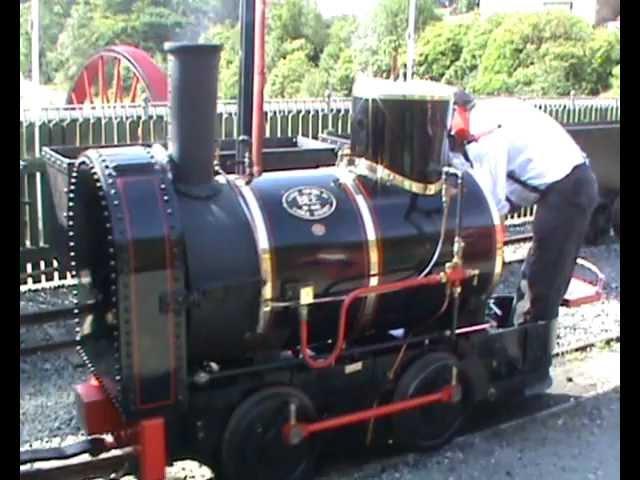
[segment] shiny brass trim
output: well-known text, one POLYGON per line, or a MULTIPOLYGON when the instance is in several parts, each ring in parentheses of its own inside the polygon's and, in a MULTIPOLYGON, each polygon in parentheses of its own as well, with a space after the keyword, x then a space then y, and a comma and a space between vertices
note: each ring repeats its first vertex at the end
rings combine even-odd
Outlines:
MULTIPOLYGON (((355 180, 356 177, 351 173, 344 170, 339 170, 338 176, 344 186, 349 189, 354 198, 360 216, 364 225, 368 251, 369 265, 369 287, 379 286, 381 269, 380 260, 380 245, 378 241, 379 237, 374 221, 372 212, 367 199, 355 180)), ((367 319, 373 315, 376 303, 376 295, 370 295, 366 297, 364 314, 367 319)))
POLYGON ((423 183, 417 182, 393 172, 384 166, 360 157, 354 159, 354 166, 356 173, 390 184, 419 195, 434 195, 440 192, 443 186, 444 181, 442 178, 433 183, 423 183))
POLYGON ((490 289, 493 291, 499 282, 503 271, 504 261, 504 234, 501 235, 498 230, 503 228, 503 226, 497 207, 489 196, 485 191, 482 185, 475 176, 472 170, 467 170, 467 173, 471 174, 478 183, 488 204, 494 226, 496 238, 496 258, 494 266, 494 273, 490 289))
POLYGON ((267 328, 272 316, 272 310, 270 303, 273 297, 273 287, 274 283, 273 274, 273 257, 266 222, 259 204, 255 195, 250 185, 246 185, 243 181, 239 180, 236 183, 247 206, 250 216, 250 220, 256 241, 260 263, 260 270, 263 281, 263 285, 261 293, 261 301, 257 333, 264 333, 267 328))

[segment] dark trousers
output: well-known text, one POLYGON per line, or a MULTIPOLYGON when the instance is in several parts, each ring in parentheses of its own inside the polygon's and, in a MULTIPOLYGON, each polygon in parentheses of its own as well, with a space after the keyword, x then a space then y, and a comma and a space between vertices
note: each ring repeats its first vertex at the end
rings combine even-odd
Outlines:
POLYGON ((559 307, 571 280, 577 257, 588 229, 591 216, 599 200, 598 188, 595 177, 589 165, 585 163, 574 168, 569 175, 545 188, 537 204, 537 209, 533 225, 533 244, 529 251, 522 270, 522 278, 518 289, 515 320, 516 324, 526 321, 548 321, 556 319, 559 313, 559 307))

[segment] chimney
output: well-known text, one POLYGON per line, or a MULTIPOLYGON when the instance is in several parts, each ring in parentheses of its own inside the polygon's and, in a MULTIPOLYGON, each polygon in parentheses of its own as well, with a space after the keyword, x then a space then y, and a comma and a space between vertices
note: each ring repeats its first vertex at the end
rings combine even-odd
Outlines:
POLYGON ((169 97, 170 111, 168 144, 173 163, 173 170, 176 188, 184 194, 204 198, 215 194, 213 165, 217 141, 216 125, 218 72, 220 56, 222 45, 181 43, 166 43, 165 48, 169 55, 169 97))

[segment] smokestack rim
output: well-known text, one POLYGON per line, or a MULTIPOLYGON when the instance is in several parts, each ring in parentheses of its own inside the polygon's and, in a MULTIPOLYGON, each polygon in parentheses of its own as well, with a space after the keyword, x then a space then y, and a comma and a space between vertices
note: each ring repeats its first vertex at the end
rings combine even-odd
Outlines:
POLYGON ((223 44, 202 43, 180 42, 164 42, 164 48, 165 52, 173 54, 182 53, 207 54, 218 53, 223 50, 223 44))

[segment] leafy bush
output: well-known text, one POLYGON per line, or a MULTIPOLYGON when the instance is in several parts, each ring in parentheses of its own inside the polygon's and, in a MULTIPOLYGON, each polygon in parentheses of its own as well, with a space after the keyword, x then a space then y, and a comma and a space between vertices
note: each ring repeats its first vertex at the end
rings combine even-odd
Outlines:
POLYGON ((512 93, 544 95, 566 95, 573 89, 579 89, 587 74, 588 56, 586 48, 591 36, 591 28, 583 20, 565 13, 555 12, 542 14, 519 14, 506 16, 502 23, 489 37, 486 51, 483 55, 477 77, 471 85, 476 92, 484 94, 512 93))
POLYGON ((315 67, 309 59, 310 52, 312 47, 305 39, 298 39, 287 45, 284 51, 284 56, 269 73, 266 91, 266 95, 271 98, 294 98, 304 96, 305 93, 318 87, 319 81, 317 77, 311 80, 308 78, 315 71, 315 67))
POLYGON ((458 61, 451 66, 442 80, 446 82, 466 87, 475 79, 490 36, 501 24, 505 15, 495 15, 484 21, 481 20, 479 15, 475 15, 472 20, 464 41, 463 51, 458 61))
POLYGON ((321 72, 326 80, 324 87, 330 89, 335 95, 350 95, 354 76, 356 72, 353 51, 349 46, 358 27, 357 20, 353 17, 338 17, 334 22, 329 31, 329 41, 323 53, 319 64, 321 72))
POLYGON ((620 64, 618 64, 613 70, 610 80, 611 86, 612 84, 612 89, 608 92, 607 92, 609 96, 620 97, 620 64))
MULTIPOLYGON (((354 57, 358 70, 365 71, 381 76, 397 75, 406 56, 406 35, 409 12, 409 2, 405 0, 380 0, 368 22, 363 22, 360 26, 355 41, 356 56, 354 57)), ((436 0, 417 0, 416 32, 420 32, 430 23, 439 19, 436 9, 436 0)))
POLYGON ((439 81, 444 79, 452 68, 461 58, 471 25, 467 22, 451 24, 444 22, 438 22, 427 27, 419 38, 416 48, 416 72, 419 77, 439 81))
POLYGON ((474 10, 478 7, 478 0, 459 0, 456 8, 459 14, 460 13, 466 13, 470 12, 474 10))
POLYGON ((320 13, 315 0, 273 0, 269 7, 267 35, 267 65, 269 69, 274 68, 279 61, 287 56, 286 50, 289 48, 288 44, 292 41, 303 39, 309 46, 307 54, 310 60, 314 63, 318 62, 328 40, 328 32, 327 23, 320 13))
MULTIPOLYGON (((619 31, 611 32, 604 28, 597 28, 587 48, 587 53, 589 58, 589 62, 586 81, 584 87, 585 93, 596 94, 610 87, 614 68, 618 65, 618 75, 619 75, 620 53, 620 36, 619 31)), ((619 86, 619 76, 618 77, 618 88, 619 86)))
POLYGON ((206 43, 215 43, 222 44, 223 48, 220 59, 218 89, 219 98, 224 99, 232 99, 237 98, 239 91, 240 48, 240 26, 227 23, 212 26, 201 38, 201 42, 206 43))

